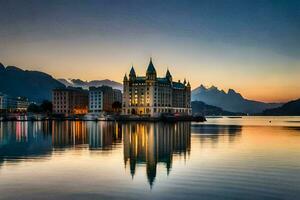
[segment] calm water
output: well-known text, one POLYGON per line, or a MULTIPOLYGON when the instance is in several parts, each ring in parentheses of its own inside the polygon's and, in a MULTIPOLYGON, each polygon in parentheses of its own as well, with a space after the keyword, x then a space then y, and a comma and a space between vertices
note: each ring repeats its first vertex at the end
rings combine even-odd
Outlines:
POLYGON ((259 117, 208 119, 207 123, 180 123, 174 124, 152 123, 130 123, 124 124, 109 122, 11 122, 0 123, 0 199, 121 199, 252 199, 300 199, 300 117, 277 117, 273 118, 259 117))

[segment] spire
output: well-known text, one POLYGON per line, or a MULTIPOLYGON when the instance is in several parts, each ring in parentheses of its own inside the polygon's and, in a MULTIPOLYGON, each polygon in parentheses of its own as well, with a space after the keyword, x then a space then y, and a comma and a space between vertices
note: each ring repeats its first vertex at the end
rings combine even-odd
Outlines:
POLYGON ((167 79, 168 77, 172 77, 170 72, 168 68, 166 74, 167 79))
POLYGON ((166 76, 165 76, 167 80, 168 78, 168 81, 172 83, 172 76, 169 70, 170 69, 167 69, 166 76))
POLYGON ((130 71, 129 76, 131 78, 135 77, 134 78, 137 76, 136 75, 133 65, 130 71))
POLYGON ((146 74, 154 74, 155 73, 156 75, 156 70, 154 66, 152 61, 152 57, 150 57, 150 61, 147 69, 146 74))
POLYGON ((187 87, 191 87, 190 84, 190 82, 188 80, 187 87))
POLYGON ((127 74, 126 72, 123 80, 126 81, 128 80, 127 75, 127 74))

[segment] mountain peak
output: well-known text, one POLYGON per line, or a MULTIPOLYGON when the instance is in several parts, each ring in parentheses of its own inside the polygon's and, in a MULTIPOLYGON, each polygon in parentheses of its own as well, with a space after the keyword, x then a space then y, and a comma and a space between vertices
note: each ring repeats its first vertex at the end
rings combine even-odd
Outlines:
POLYGON ((207 104, 215 106, 220 107, 225 110, 233 112, 254 113, 259 113, 268 108, 273 108, 280 105, 282 104, 271 104, 255 101, 244 99, 242 95, 234 90, 235 89, 228 89, 227 93, 223 90, 219 90, 216 86, 212 86, 208 88, 202 85, 200 85, 200 86, 192 91, 192 101, 201 101, 207 104))
POLYGON ((236 94, 235 90, 233 89, 228 89, 228 92, 226 93, 231 94, 236 94))
POLYGON ((7 66, 6 69, 7 70, 21 71, 25 71, 15 66, 7 66))
POLYGON ((218 90, 219 91, 217 87, 213 85, 207 89, 210 90, 218 90))
POLYGON ((99 80, 84 81, 80 79, 67 79, 69 80, 63 79, 58 79, 60 82, 67 86, 80 87, 84 88, 88 88, 92 86, 97 87, 104 85, 112 87, 112 88, 121 90, 123 89, 123 85, 122 84, 115 81, 109 79, 99 80))
POLYGON ((9 95, 13 97, 22 96, 27 97, 31 101, 40 102, 44 100, 51 100, 51 95, 52 89, 65 86, 59 82, 55 79, 54 79, 48 74, 41 72, 37 71, 33 71, 23 70, 17 67, 13 66, 7 66, 0 74, 0 92, 9 95))
POLYGON ((1 63, 0 64, 0 71, 1 71, 5 70, 5 66, 1 63))

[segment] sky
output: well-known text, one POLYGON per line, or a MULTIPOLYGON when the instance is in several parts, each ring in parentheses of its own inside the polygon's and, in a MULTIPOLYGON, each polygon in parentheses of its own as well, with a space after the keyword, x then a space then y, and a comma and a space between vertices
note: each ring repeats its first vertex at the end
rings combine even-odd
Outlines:
POLYGON ((144 75, 151 56, 159 76, 164 76, 168 67, 175 80, 187 78, 191 83, 193 89, 201 84, 208 86, 214 85, 225 90, 232 88, 247 98, 267 102, 283 102, 293 99, 300 98, 300 0, 229 0, 165 1, 93 0, 53 0, 49 1, 31 0, 24 1, 16 0, 0 0, 0 62, 6 65, 13 65, 24 69, 44 71, 56 78, 79 78, 83 80, 108 79, 122 82, 124 74, 129 72, 131 65, 135 67, 137 74, 144 75))

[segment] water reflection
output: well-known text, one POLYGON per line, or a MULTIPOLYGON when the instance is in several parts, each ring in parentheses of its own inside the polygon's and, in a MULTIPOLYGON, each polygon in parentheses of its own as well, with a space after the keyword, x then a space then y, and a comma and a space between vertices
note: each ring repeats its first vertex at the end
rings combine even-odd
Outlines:
POLYGON ((220 139, 225 140, 229 143, 233 143, 241 136, 242 130, 242 126, 238 125, 209 125, 197 124, 193 124, 192 127, 192 132, 195 134, 199 134, 201 144, 202 143, 211 143, 212 145, 213 146, 218 143, 220 139))
POLYGON ((222 120, 216 125, 209 123, 178 123, 174 124, 152 123, 81 122, 10 122, 0 123, 0 199, 71 199, 120 199, 128 198, 139 199, 142 195, 144 199, 185 199, 199 199, 199 195, 205 199, 299 199, 300 169, 300 154, 299 147, 300 137, 299 126, 292 126, 290 122, 284 126, 272 125, 250 125, 246 120, 232 125, 225 125, 222 120))
POLYGON ((51 127, 49 123, 37 123, 17 122, 13 123, 12 121, 7 123, 0 123, 0 165, 5 159, 9 159, 10 161, 17 162, 26 159, 42 158, 50 155, 52 151, 51 132, 51 127))
POLYGON ((104 151, 116 149, 116 144, 123 144, 123 155, 125 168, 129 166, 131 176, 134 178, 137 167, 145 168, 148 181, 151 187, 155 180, 157 172, 157 165, 162 164, 165 166, 168 176, 171 170, 174 155, 181 157, 185 160, 190 153, 191 145, 191 128, 193 133, 200 135, 200 143, 207 143, 208 140, 211 144, 217 143, 221 137, 227 137, 229 142, 234 142, 236 138, 241 132, 241 126, 229 126, 201 125, 195 124, 191 126, 189 122, 184 122, 172 124, 164 123, 127 123, 123 124, 111 122, 78 122, 45 122, 41 123, 31 122, 16 122, 0 123, 0 158, 2 163, 5 160, 13 162, 19 161, 23 159, 33 158, 37 159, 49 156, 56 150, 63 151, 73 147, 87 148, 91 151, 104 151))
POLYGON ((133 178, 134 177, 137 165, 138 164, 145 164, 148 181, 151 187, 153 185, 156 175, 157 164, 161 163, 165 164, 167 172, 169 175, 172 164, 173 154, 177 154, 186 158, 186 154, 190 154, 190 142, 191 138, 190 131, 190 123, 185 122, 185 123, 168 124, 156 123, 140 123, 124 124, 122 128, 124 136, 124 158, 125 166, 128 165, 130 166, 130 172, 133 178))
POLYGON ((118 123, 109 122, 105 123, 100 123, 88 122, 88 126, 89 140, 89 149, 92 150, 109 150, 113 149, 114 145, 122 142, 122 125, 118 123))

